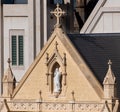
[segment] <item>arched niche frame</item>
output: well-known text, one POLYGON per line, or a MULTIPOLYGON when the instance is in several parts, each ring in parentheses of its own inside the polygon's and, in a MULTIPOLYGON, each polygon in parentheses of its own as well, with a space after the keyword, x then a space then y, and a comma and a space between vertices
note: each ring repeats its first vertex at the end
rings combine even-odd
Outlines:
POLYGON ((66 75, 67 77, 66 68, 66 55, 67 54, 63 53, 63 58, 58 51, 58 47, 57 49, 58 44, 56 41, 55 46, 55 47, 54 51, 50 57, 48 53, 46 53, 46 65, 47 69, 46 76, 47 80, 46 81, 47 85, 51 88, 50 89, 51 94, 53 94, 56 96, 54 97, 58 97, 60 93, 61 93, 63 88, 64 88, 65 85, 66 87, 66 75), (55 87, 56 82, 60 82, 56 85, 59 85, 59 90, 56 90, 55 87), (58 76, 56 75, 54 74, 58 74, 58 76), (57 72, 55 71, 58 70, 57 72))

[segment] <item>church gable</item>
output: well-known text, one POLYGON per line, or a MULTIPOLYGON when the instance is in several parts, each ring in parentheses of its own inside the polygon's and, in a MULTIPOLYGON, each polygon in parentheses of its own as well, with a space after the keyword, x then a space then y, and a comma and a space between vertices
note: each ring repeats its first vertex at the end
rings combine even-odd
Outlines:
MULTIPOLYGON (((80 62, 83 59, 74 61, 75 55, 73 51, 69 51, 74 48, 72 48, 66 43, 69 43, 72 47, 72 44, 65 38, 69 38, 63 33, 63 31, 59 29, 53 33, 52 36, 46 45, 36 59, 25 75, 16 89, 13 95, 13 99, 38 99, 40 98, 46 101, 53 100, 53 98, 60 100, 67 100, 69 101, 75 98, 75 100, 80 101, 78 100, 85 101, 99 101, 101 97, 99 96, 102 96, 98 94, 95 89, 88 80, 83 72, 80 68, 76 61, 80 62), (69 46, 69 50, 66 48, 69 46), (88 94, 89 90, 91 92, 88 94), (66 45, 64 43, 65 41, 66 45)), ((84 66, 84 63, 81 62, 81 65, 84 66)), ((84 70, 88 70, 86 69, 84 68, 84 70)))
MULTIPOLYGON (((89 61, 92 59, 99 59, 98 56, 90 59, 87 55, 87 58, 83 57, 84 53, 88 55, 94 55, 95 52, 89 53, 93 48, 91 45, 95 45, 95 49, 101 47, 96 43, 98 39, 94 37, 94 41, 89 38, 83 38, 82 39, 83 35, 71 35, 71 34, 67 36, 61 28, 60 18, 64 12, 60 7, 59 9, 59 4, 57 4, 57 8, 52 12, 57 18, 57 23, 55 27, 54 31, 49 40, 32 65, 30 67, 19 84, 12 95, 11 93, 10 96, 2 97, 1 107, 0 109, 3 111, 13 111, 11 112, 26 111, 34 112, 36 111, 47 112, 51 111, 57 112, 55 111, 63 112, 67 111, 76 112, 78 111, 83 112, 117 112, 119 107, 119 102, 116 98, 116 82, 115 80, 116 78, 112 71, 111 67, 112 63, 110 60, 108 64, 109 66, 104 82, 103 80, 103 89, 98 81, 93 73, 90 69, 86 63, 90 65, 89 61), (3 98, 8 99, 3 101, 3 98), (90 60, 86 60, 88 57, 90 60), (92 47, 87 47, 89 45, 92 47), (86 48, 90 50, 85 50, 86 48)), ((13 80, 11 83, 14 84, 13 80)), ((96 60, 92 62, 97 62, 96 60)), ((100 74, 100 78, 101 76, 103 74, 100 74)), ((104 44, 107 46, 109 45, 104 44)))

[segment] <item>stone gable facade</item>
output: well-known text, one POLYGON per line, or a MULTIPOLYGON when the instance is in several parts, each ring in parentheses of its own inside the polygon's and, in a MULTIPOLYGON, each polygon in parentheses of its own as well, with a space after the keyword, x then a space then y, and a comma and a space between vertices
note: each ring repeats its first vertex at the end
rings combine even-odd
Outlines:
MULTIPOLYGON (((11 94, 3 94, 1 98, 1 112, 24 112, 22 111, 31 112, 36 112, 40 111, 45 112, 52 112, 57 111, 62 112, 71 111, 78 112, 76 111, 87 112, 117 112, 118 110, 119 102, 116 98, 111 92, 115 92, 113 87, 110 86, 115 86, 115 81, 110 82, 115 79, 112 74, 110 65, 103 84, 104 88, 104 90, 94 75, 88 67, 81 56, 78 53, 63 30, 60 28, 55 28, 55 29, 49 40, 43 49, 37 57, 24 76, 21 81, 16 87, 15 90, 13 87, 13 93, 11 94), (59 68, 60 72, 61 72, 60 87, 60 91, 56 92, 54 92, 54 83, 55 85, 54 79, 55 75, 54 77, 55 68, 59 68), (110 81, 106 81, 106 80, 110 80, 110 81)), ((8 85, 4 85, 6 86, 2 87, 6 89, 6 87, 10 88, 12 86, 8 85)), ((7 72, 7 76, 11 76, 11 72, 7 72)), ((10 83, 8 82, 10 81, 6 82, 4 83, 10 83)))
MULTIPOLYGON (((109 60, 108 65, 108 70, 106 70, 106 74, 104 77, 103 83, 101 84, 95 74, 92 70, 87 62, 84 58, 82 53, 80 53, 74 44, 70 39, 70 38, 62 28, 61 25, 61 17, 64 13, 57 3, 57 8, 52 12, 57 18, 57 23, 54 28, 54 30, 51 35, 49 39, 34 61, 29 67, 24 75, 17 85, 11 66, 11 59, 8 60, 8 70, 4 73, 2 81, 3 87, 3 93, 0 98, 0 112, 120 112, 119 105, 119 99, 116 94, 118 90, 116 86, 117 82, 116 75, 112 69, 112 62, 113 61, 109 60)), ((94 9, 92 15, 93 19, 92 20, 88 18, 88 20, 83 27, 82 31, 86 34, 89 30, 92 31, 94 27, 92 27, 93 22, 97 13, 94 9)), ((104 4, 111 4, 112 0, 108 1, 103 0, 98 2, 97 7, 98 11, 103 6, 107 6, 104 4)), ((96 26, 96 29, 98 24, 95 24, 96 26)), ((93 42, 96 46, 97 47, 96 43, 93 42)), ((86 40, 89 41, 91 40, 86 40)), ((107 61, 106 64, 107 66, 107 61)))

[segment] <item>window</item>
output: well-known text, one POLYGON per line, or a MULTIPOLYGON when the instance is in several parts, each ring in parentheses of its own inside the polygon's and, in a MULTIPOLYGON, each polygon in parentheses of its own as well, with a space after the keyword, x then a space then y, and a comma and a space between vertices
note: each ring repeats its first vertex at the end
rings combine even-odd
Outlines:
POLYGON ((10 31, 11 45, 11 52, 12 66, 23 66, 24 64, 24 35, 22 34, 24 34, 22 30, 12 30, 10 31))
POLYGON ((28 0, 2 0, 2 3, 5 4, 28 4, 28 0))
POLYGON ((14 0, 14 4, 28 4, 28 0, 14 0))
POLYGON ((56 3, 62 4, 63 2, 63 0, 54 0, 54 4, 58 4, 56 3))
POLYGON ((61 4, 65 4, 70 3, 70 0, 51 0, 50 3, 53 4, 57 4, 57 3, 61 4))

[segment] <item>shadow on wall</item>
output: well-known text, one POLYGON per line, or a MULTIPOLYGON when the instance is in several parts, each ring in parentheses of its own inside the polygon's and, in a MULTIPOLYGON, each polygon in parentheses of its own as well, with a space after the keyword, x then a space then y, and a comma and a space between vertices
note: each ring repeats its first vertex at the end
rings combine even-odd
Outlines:
POLYGON ((98 1, 99 0, 90 0, 86 6, 85 9, 85 20, 87 20, 87 19, 96 5, 98 1))

